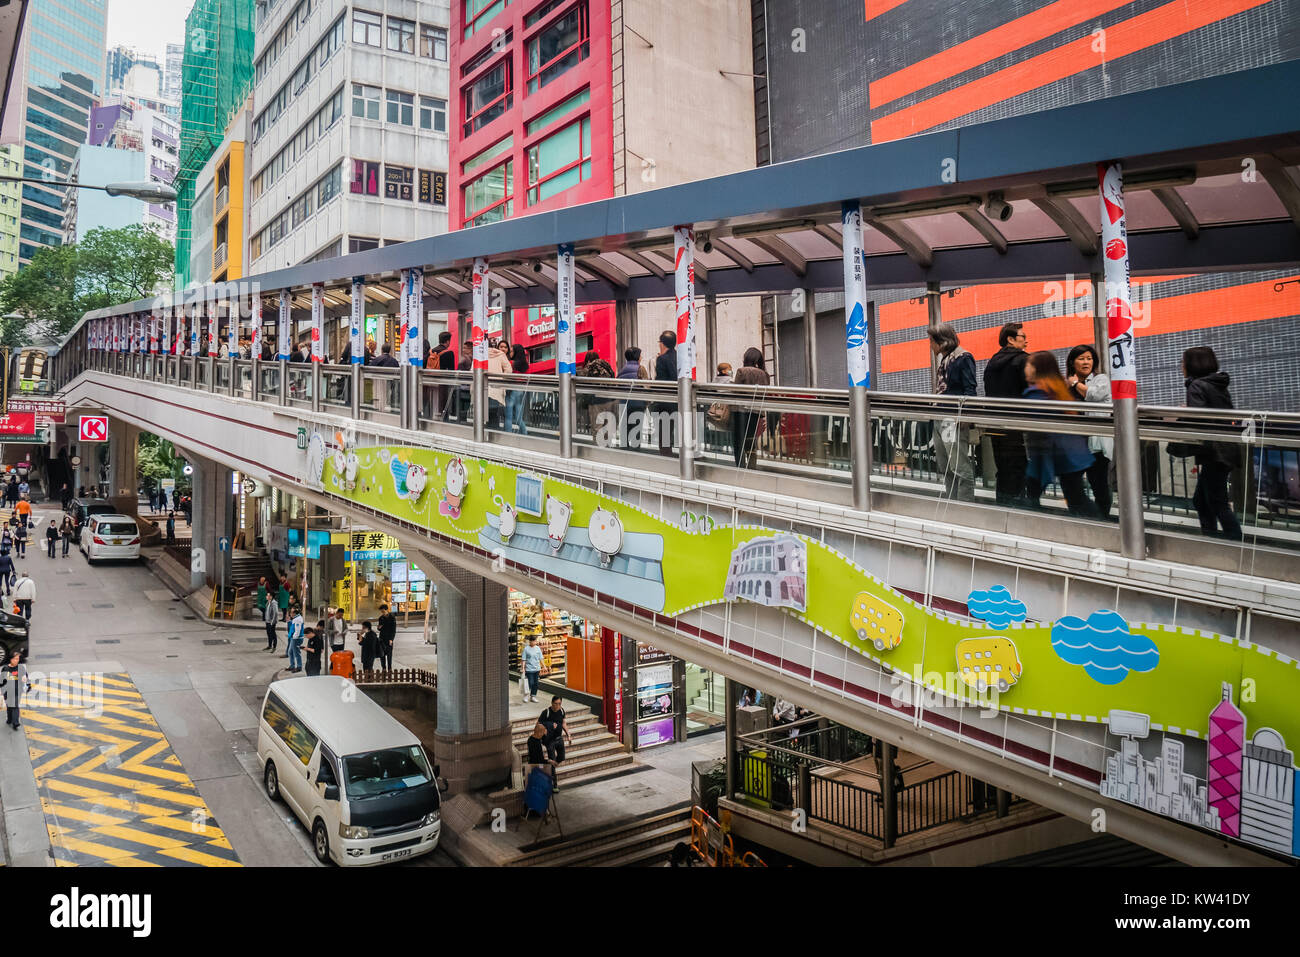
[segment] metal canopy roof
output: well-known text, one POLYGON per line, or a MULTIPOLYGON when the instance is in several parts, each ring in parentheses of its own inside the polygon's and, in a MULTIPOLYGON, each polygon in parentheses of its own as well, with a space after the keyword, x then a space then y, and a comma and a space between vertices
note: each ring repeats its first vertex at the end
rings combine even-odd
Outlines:
MULTIPOLYGON (((1098 270, 1099 218, 1095 163, 1112 158, 1124 162, 1132 268, 1135 274, 1288 268, 1300 262, 1300 98, 1300 62, 1290 62, 1084 104, 833 153, 515 219, 244 278, 243 290, 256 283, 264 295, 292 289, 296 310, 310 307, 310 283, 325 283, 330 314, 346 312, 351 276, 366 276, 366 298, 379 309, 396 308, 399 269, 423 266, 426 309, 469 309, 469 273, 475 256, 486 256, 492 266, 491 285, 506 289, 507 305, 554 304, 556 244, 576 244, 577 302, 673 298, 673 225, 692 222, 697 230, 697 292, 730 295, 841 289, 840 203, 858 197, 863 206, 869 287, 913 286, 933 281, 963 284, 1059 277, 1098 270), (1001 222, 984 214, 991 193, 1003 197, 1014 213, 1001 222)), ((174 296, 176 305, 227 297, 219 283, 174 296)), ((89 314, 88 318, 145 310, 157 303, 147 300, 89 314)))

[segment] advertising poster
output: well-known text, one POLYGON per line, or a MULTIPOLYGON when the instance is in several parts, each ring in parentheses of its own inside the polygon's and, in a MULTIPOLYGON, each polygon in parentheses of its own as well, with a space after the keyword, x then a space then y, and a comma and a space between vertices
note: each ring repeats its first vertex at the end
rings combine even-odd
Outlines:
POLYGON ((674 719, 669 717, 636 724, 636 745, 638 749, 674 742, 674 719))

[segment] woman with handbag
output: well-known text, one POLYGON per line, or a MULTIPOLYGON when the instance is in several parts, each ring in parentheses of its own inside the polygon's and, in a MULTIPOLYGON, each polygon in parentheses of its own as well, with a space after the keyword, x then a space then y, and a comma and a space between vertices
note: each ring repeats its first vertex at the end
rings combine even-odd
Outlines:
POLYGON ((7 711, 7 723, 14 731, 20 727, 20 705, 22 694, 31 690, 31 683, 26 666, 22 664, 20 651, 15 650, 10 657, 8 664, 0 672, 0 688, 3 692, 7 711))
MULTIPOLYGON (((732 433, 734 462, 737 468, 754 468, 755 447, 761 414, 750 409, 737 406, 733 409, 730 417, 732 433)), ((742 368, 734 374, 734 384, 765 387, 771 380, 763 367, 763 355, 759 349, 752 347, 744 352, 742 368)), ((774 431, 774 425, 769 414, 768 430, 771 435, 774 431)))
MULTIPOLYGON (((1242 530, 1231 503, 1228 490, 1229 476, 1235 463, 1232 446, 1225 443, 1206 442, 1187 448, 1182 454, 1194 454, 1198 469, 1197 482, 1193 498, 1203 534, 1217 537, 1222 526, 1222 537, 1237 541, 1242 540, 1242 530)), ((1234 408, 1228 389, 1230 378, 1227 373, 1219 371, 1219 363, 1213 349, 1207 346, 1198 346, 1185 350, 1180 367, 1185 378, 1187 408, 1234 408)))
MULTIPOLYGON (((1072 398, 1078 401, 1102 403, 1111 402, 1111 389, 1109 379, 1101 369, 1100 357, 1093 345, 1081 344, 1072 348, 1067 357, 1065 375, 1072 398)), ((1094 455, 1094 464, 1087 469, 1086 474, 1098 512, 1102 518, 1110 518, 1112 495, 1109 475, 1113 457, 1113 437, 1094 435, 1088 437, 1088 448, 1094 455)))

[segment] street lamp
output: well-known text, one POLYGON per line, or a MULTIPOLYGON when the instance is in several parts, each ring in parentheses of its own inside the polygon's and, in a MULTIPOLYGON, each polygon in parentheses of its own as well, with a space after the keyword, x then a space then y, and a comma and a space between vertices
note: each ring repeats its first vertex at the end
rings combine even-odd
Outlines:
POLYGON ((0 176, 0 181, 11 182, 28 182, 48 186, 61 186, 67 188, 80 188, 104 190, 109 196, 131 198, 155 204, 160 204, 174 201, 178 198, 176 191, 168 185, 149 181, 141 182, 115 183, 99 186, 68 181, 48 180, 37 177, 0 176))

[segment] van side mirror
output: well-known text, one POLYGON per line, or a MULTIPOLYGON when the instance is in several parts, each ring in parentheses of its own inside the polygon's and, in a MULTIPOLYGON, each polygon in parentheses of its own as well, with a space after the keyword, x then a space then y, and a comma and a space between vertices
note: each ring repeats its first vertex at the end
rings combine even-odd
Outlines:
POLYGON ((339 787, 333 783, 325 786, 323 793, 324 800, 335 801, 339 800, 339 787))

